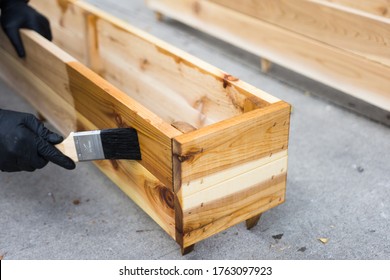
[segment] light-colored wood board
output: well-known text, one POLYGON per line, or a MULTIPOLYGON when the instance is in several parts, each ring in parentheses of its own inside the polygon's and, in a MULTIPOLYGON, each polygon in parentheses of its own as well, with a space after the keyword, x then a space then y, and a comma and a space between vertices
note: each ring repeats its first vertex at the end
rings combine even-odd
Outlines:
POLYGON ((288 30, 345 50, 350 51, 359 55, 390 66, 390 20, 377 17, 362 13, 345 6, 335 5, 326 1, 316 0, 260 0, 256 1, 248 0, 237 1, 233 0, 208 0, 239 12, 273 24, 288 30))
MULTIPOLYGON (((243 192, 250 188, 254 185, 259 184, 286 174, 288 159, 286 156, 264 165, 253 166, 253 169, 248 170, 233 177, 228 178, 206 188, 201 188, 193 190, 189 194, 184 190, 187 186, 182 186, 181 190, 182 190, 181 202, 182 208, 185 213, 192 212, 192 209, 201 208, 208 205, 212 205, 215 200, 223 199, 223 197, 232 195, 243 192)), ((227 208, 231 208, 230 205, 226 205, 227 208)), ((192 187, 196 189, 196 186, 192 187)), ((206 176, 205 180, 207 180, 206 176)))
MULTIPOLYGON (((287 150, 283 150, 283 151, 252 161, 247 162, 243 164, 217 172, 211 175, 206 176, 195 180, 190 181, 182 185, 179 192, 177 193, 180 200, 182 203, 183 198, 187 198, 200 192, 210 188, 213 188, 217 185, 235 178, 243 174, 247 173, 251 171, 258 170, 260 167, 268 165, 274 162, 283 159, 285 160, 285 166, 278 169, 280 170, 284 169, 283 172, 286 172, 287 168, 287 150)), ((268 178, 272 177, 271 173, 264 172, 260 172, 252 179, 257 182, 264 181, 268 178)), ((240 185, 232 188, 236 190, 244 186, 240 185)), ((242 183, 246 184, 248 183, 246 180, 242 183)), ((224 189, 223 193, 226 194, 224 189)))
POLYGON ((77 124, 74 108, 58 95, 46 84, 19 62, 21 61, 12 56, 2 48, 0 48, 0 59, 1 63, 0 74, 0 78, 8 84, 12 88, 22 96, 38 111, 47 119, 50 119, 51 124, 64 135, 66 135, 77 128, 76 122, 77 124))
POLYGON ((68 83, 68 78, 66 64, 67 63, 75 61, 75 59, 53 44, 48 44, 48 41, 37 33, 26 30, 22 37, 24 45, 29 43, 28 52, 26 50, 26 57, 23 61, 25 66, 33 73, 42 80, 50 87, 56 90, 57 94, 67 101, 71 105, 73 105, 73 98, 69 90, 68 83), (28 33, 28 36, 24 35, 28 33))
POLYGON ((63 49, 78 60, 84 64, 88 62, 87 45, 87 27, 86 16, 83 10, 71 3, 76 1, 74 0, 52 0, 48 1, 38 0, 32 0, 29 4, 46 16, 49 20, 53 35, 53 42, 58 46, 63 49))
POLYGON ((326 1, 346 6, 353 8, 376 15, 388 18, 390 18, 390 1, 388 0, 326 0, 326 1))
POLYGON ((28 30, 22 30, 21 34, 27 57, 21 60, 16 54, 12 46, 2 30, 0 30, 0 46, 2 67, 0 71, 2 79, 19 93, 38 111, 47 118, 49 117, 53 125, 64 135, 68 134, 76 128, 76 115, 73 104, 73 99, 67 87, 68 79, 65 63, 75 60, 73 58, 39 35, 32 31, 28 30), (40 47, 43 44, 44 48, 40 47), (50 69, 50 71, 45 70, 50 69))
MULTIPOLYGON (((136 51, 129 52, 128 46, 132 43, 126 44, 126 39, 113 41, 111 35, 107 36, 111 32, 99 33, 100 51, 102 55, 102 63, 104 71, 101 75, 107 80, 114 84, 126 92, 138 102, 157 114, 168 123, 183 121, 198 127, 214 123, 218 120, 207 117, 205 113, 192 106, 191 101, 186 100, 180 93, 172 89, 170 85, 165 84, 144 72, 147 67, 159 67, 160 64, 145 58, 144 53, 149 53, 148 45, 140 46, 134 43, 131 49, 137 49, 140 53, 138 57, 133 56, 136 51), (157 66, 150 66, 152 62, 157 66)), ((119 35, 119 31, 103 21, 102 25, 103 27, 113 30, 119 35)), ((122 34, 127 38, 127 33, 122 34)), ((152 47, 152 52, 156 49, 152 47)), ((172 84, 177 81, 172 80, 172 84)), ((164 72, 160 71, 161 75, 164 72)), ((140 41, 141 44, 145 42, 140 41)))
POLYGON ((200 0, 186 0, 182 1, 172 0, 147 0, 149 7, 164 14, 230 43, 267 59, 310 78, 325 84, 385 110, 390 111, 390 98, 388 89, 390 88, 390 72, 389 67, 362 57, 317 41, 298 34, 293 33, 281 28, 208 1, 200 0), (194 6, 198 8, 194 12, 194 6))
POLYGON ((265 108, 254 110, 237 117, 176 137, 173 141, 174 162, 175 174, 175 191, 178 192, 181 185, 184 185, 193 180, 207 176, 222 170, 226 169, 254 160, 280 152, 288 148, 290 105, 281 101, 265 108))

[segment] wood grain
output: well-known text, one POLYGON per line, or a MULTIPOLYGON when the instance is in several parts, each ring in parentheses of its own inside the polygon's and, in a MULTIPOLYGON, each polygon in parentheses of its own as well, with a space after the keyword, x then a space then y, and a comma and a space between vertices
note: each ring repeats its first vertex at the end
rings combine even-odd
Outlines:
POLYGON ((390 72, 389 67, 366 58, 307 37, 255 18, 230 9, 209 1, 199 0, 185 0, 181 1, 173 0, 147 0, 149 7, 154 10, 162 13, 239 47, 306 76, 344 92, 375 106, 390 112, 390 97, 388 89, 390 88, 390 72))
MULTIPOLYGON (((37 0, 36 7, 43 13, 54 14, 49 17, 58 28, 53 28, 54 37, 60 37, 63 41, 67 35, 70 42, 74 39, 72 33, 81 34, 80 29, 84 30, 78 43, 83 42, 83 62, 92 69, 169 123, 180 121, 188 123, 196 127, 201 127, 241 114, 249 104, 257 108, 266 106, 279 100, 200 60, 160 40, 117 19, 82 1, 64 1, 60 3, 53 1, 49 3, 37 0), (156 102, 149 102, 152 98, 156 102)), ((65 50, 79 58, 80 54, 65 44, 60 44, 65 50)))
POLYGON ((33 7, 42 13, 49 19, 53 37, 53 42, 58 46, 76 58, 76 59, 84 64, 88 62, 87 45, 87 20, 86 22, 87 15, 84 14, 84 11, 74 4, 75 0, 59 0, 55 1, 53 0, 47 1, 39 0, 35 0, 28 3, 33 7))
POLYGON ((353 0, 325 0, 329 2, 338 4, 356 9, 375 15, 381 16, 383 17, 390 18, 390 1, 388 0, 371 0, 367 1, 367 0, 364 1, 360 0, 361 1, 353 0))
POLYGON ((306 1, 298 0, 260 0, 256 1, 248 0, 237 1, 231 0, 209 0, 239 12, 273 24, 295 33, 300 34, 332 46, 337 47, 390 66, 390 21, 365 14, 340 5, 333 5, 327 1, 313 0, 306 1))

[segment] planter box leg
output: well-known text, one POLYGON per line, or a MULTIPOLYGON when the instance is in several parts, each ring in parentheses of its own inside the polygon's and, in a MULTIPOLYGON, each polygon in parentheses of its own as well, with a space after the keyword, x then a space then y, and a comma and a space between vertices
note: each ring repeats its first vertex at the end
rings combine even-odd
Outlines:
POLYGON ((163 21, 164 15, 162 13, 158 12, 154 12, 156 20, 159 21, 163 21))
POLYGON ((253 227, 257 225, 262 215, 263 214, 259 214, 259 215, 253 217, 247 220, 246 221, 246 226, 248 230, 252 229, 253 227))
POLYGON ((261 58, 261 69, 263 73, 268 73, 272 65, 272 62, 264 58, 261 58))
POLYGON ((181 252, 183 256, 192 252, 194 249, 195 244, 193 244, 189 246, 184 248, 181 248, 181 252))

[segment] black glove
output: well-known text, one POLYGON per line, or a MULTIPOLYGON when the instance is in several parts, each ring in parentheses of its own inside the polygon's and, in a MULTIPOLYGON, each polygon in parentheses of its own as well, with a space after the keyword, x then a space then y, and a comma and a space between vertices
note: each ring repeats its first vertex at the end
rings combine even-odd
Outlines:
POLYGON ((0 170, 9 172, 22 171, 33 171, 42 168, 50 161, 58 165, 70 170, 75 168, 75 163, 69 158, 64 155, 57 149, 53 145, 63 141, 63 137, 47 129, 36 117, 31 114, 17 112, 0 109, 0 170))
POLYGON ((9 38, 20 58, 21 57, 25 57, 25 52, 21 38, 19 32, 19 28, 25 28, 34 30, 49 40, 52 40, 52 37, 49 20, 28 5, 26 0, 1 0, 0 6, 1 12, 1 24, 4 31, 9 38))

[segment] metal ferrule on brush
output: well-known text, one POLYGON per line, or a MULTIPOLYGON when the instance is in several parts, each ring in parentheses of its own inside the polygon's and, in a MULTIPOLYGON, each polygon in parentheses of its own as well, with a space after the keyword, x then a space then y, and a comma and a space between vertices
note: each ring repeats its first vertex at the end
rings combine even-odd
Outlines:
POLYGON ((81 132, 74 133, 74 140, 77 153, 79 161, 100 160, 105 159, 101 138, 101 133, 100 129, 95 131, 81 132))

